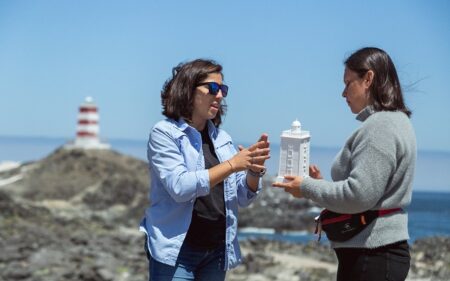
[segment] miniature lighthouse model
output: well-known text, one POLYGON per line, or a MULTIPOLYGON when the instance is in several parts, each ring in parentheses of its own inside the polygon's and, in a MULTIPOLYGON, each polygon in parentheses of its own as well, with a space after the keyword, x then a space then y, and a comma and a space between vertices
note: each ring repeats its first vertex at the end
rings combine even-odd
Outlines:
POLYGON ((280 154, 280 158, 278 176, 276 180, 278 182, 283 182, 285 175, 301 176, 305 177, 309 177, 309 156, 310 136, 309 131, 301 131, 301 123, 296 119, 292 124, 290 130, 283 131, 281 137, 280 154))
POLYGON ((86 149, 110 149, 110 144, 102 143, 99 138, 99 118, 98 111, 97 107, 93 101, 92 97, 86 97, 85 102, 79 107, 78 122, 76 136, 76 138, 74 142, 65 146, 66 148, 73 149, 77 148, 86 149))

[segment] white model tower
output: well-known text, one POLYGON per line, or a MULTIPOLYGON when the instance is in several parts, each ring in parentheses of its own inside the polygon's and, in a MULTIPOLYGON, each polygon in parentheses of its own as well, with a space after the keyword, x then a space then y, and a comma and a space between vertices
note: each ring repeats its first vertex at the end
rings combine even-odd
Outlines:
POLYGON ((283 131, 281 137, 280 154, 280 158, 278 176, 276 180, 278 182, 284 182, 284 175, 290 175, 308 177, 309 175, 309 163, 310 141, 310 135, 309 131, 301 131, 301 123, 296 119, 292 124, 290 130, 283 131))
POLYGON ((77 130, 76 133, 76 138, 74 142, 66 145, 65 147, 71 149, 71 148, 92 149, 110 149, 110 144, 102 143, 99 138, 99 116, 97 107, 93 101, 92 97, 86 97, 84 103, 80 105, 79 109, 77 130))

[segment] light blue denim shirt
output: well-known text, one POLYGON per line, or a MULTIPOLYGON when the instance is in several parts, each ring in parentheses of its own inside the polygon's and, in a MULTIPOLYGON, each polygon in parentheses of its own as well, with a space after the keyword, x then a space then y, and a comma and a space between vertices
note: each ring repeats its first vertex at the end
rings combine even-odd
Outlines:
MULTIPOLYGON (((204 196, 210 193, 209 173, 205 166, 202 145, 201 134, 182 119, 178 121, 167 119, 159 122, 154 126, 150 134, 148 145, 148 156, 151 180, 150 189, 150 204, 140 225, 140 230, 146 233, 148 240, 148 248, 152 257, 158 261, 174 267, 191 221, 194 203, 197 197, 204 196)), ((232 174, 224 180, 224 197, 226 213, 225 270, 233 268, 241 262, 241 255, 237 237, 237 228, 238 206, 243 207, 248 206, 256 197, 261 188, 261 181, 259 182, 257 192, 252 192, 247 184, 245 171, 232 174)), ((230 137, 224 130, 217 129, 210 120, 208 123, 209 133, 219 161, 223 162, 233 157, 237 152, 230 137)))

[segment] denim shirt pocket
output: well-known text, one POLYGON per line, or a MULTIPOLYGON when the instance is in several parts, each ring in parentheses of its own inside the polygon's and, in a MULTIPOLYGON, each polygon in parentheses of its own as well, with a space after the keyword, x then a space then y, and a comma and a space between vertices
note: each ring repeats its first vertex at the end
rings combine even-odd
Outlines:
POLYGON ((237 152, 235 148, 231 139, 225 139, 227 140, 219 141, 216 144, 216 152, 221 162, 225 161, 233 157, 236 153, 237 152))
POLYGON ((185 135, 181 135, 177 140, 181 152, 184 158, 185 163, 188 171, 194 171, 204 169, 204 161, 203 154, 201 150, 201 145, 200 147, 200 151, 197 151, 198 147, 193 146, 189 137, 185 135))

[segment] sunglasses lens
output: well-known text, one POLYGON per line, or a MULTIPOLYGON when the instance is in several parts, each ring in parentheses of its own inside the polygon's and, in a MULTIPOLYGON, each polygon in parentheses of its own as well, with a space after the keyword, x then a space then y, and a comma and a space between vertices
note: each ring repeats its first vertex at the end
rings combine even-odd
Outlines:
POLYGON ((209 93, 213 95, 217 95, 218 91, 219 91, 220 87, 217 83, 211 82, 212 83, 208 83, 209 93))
POLYGON ((221 85, 222 95, 224 97, 226 97, 228 93, 228 86, 226 85, 221 85))

